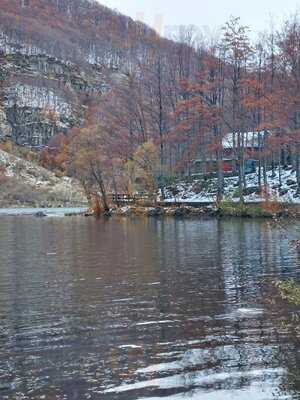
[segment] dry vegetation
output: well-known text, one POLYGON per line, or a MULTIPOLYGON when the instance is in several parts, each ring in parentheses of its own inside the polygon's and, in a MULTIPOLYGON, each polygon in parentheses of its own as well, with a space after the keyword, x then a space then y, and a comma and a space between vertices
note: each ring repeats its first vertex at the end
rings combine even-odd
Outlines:
POLYGON ((66 177, 60 178, 53 173, 39 166, 33 162, 25 160, 0 150, 0 207, 52 207, 75 206, 81 206, 86 203, 86 199, 79 184, 74 180, 66 177))

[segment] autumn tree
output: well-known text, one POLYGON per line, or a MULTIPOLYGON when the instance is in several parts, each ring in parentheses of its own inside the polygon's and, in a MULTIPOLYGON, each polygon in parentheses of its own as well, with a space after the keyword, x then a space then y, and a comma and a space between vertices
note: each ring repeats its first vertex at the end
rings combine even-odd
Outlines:
POLYGON ((299 138, 300 130, 300 115, 299 113, 300 105, 300 24, 297 15, 294 18, 286 23, 279 37, 278 43, 280 62, 278 76, 278 89, 283 96, 281 99, 281 113, 280 111, 282 129, 288 137, 288 141, 292 151, 291 154, 294 167, 296 171, 298 194, 300 193, 300 142, 299 138))
POLYGON ((70 146, 70 157, 69 172, 80 181, 88 196, 91 199, 93 195, 100 199, 104 212, 109 214, 108 192, 109 182, 111 178, 111 163, 112 161, 106 146, 105 136, 98 124, 93 126, 88 126, 77 131, 71 139, 70 146))
POLYGON ((249 28, 240 24, 240 18, 231 17, 224 27, 223 30, 222 47, 224 52, 225 60, 228 65, 228 72, 226 77, 227 89, 226 107, 230 110, 228 122, 233 136, 233 146, 237 159, 237 166, 239 178, 239 184, 240 200, 243 201, 243 190, 246 184, 245 177, 245 170, 244 133, 247 132, 247 118, 246 113, 243 107, 243 99, 245 94, 244 79, 247 77, 249 62, 253 52, 250 42, 249 35, 249 28))
POLYGON ((53 137, 48 143, 47 147, 42 150, 40 154, 40 161, 43 167, 52 170, 60 171, 61 173, 65 173, 67 169, 67 165, 69 157, 69 139, 66 135, 62 134, 58 134, 53 137))
POLYGON ((133 185, 141 190, 146 192, 152 199, 155 204, 159 185, 159 177, 161 172, 159 152, 153 141, 149 140, 138 147, 133 156, 132 160, 128 161, 126 168, 130 173, 133 180, 133 185))
POLYGON ((223 58, 222 51, 217 43, 210 48, 210 53, 203 62, 202 71, 198 73, 195 79, 185 80, 181 81, 182 87, 186 94, 183 99, 178 104, 175 113, 177 123, 175 127, 175 135, 174 140, 178 140, 184 143, 185 149, 181 162, 186 162, 189 167, 192 161, 200 154, 203 161, 205 162, 207 153, 212 155, 216 162, 218 174, 218 202, 222 199, 224 187, 223 164, 223 150, 222 141, 226 127, 224 112, 224 100, 225 64, 223 58))

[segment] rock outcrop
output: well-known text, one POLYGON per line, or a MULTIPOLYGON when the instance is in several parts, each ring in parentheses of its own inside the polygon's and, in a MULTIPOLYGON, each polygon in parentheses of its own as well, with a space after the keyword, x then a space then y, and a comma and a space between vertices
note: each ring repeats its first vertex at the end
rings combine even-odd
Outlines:
POLYGON ((45 145, 55 133, 66 133, 74 126, 80 125, 84 116, 86 100, 91 94, 101 94, 110 88, 114 78, 119 79, 131 71, 146 58, 146 48, 152 48, 154 42, 158 39, 155 31, 92 0, 25 0, 1 0, 0 27, 0 95, 1 95, 1 77, 5 76, 4 96, 0 97, 0 103, 4 104, 7 123, 1 125, 8 126, 14 141, 19 144, 33 146, 45 145))
POLYGON ((1 52, 2 65, 8 76, 4 90, 4 97, 3 106, 0 110, 0 136, 11 136, 16 143, 23 145, 36 146, 45 145, 55 135, 59 133, 67 133, 71 127, 81 125, 84 110, 82 98, 93 93, 103 93, 106 87, 104 78, 99 70, 94 66, 87 71, 71 64, 43 54, 37 55, 27 55, 19 53, 9 54, 1 52))
POLYGON ((8 122, 5 110, 4 109, 0 107, 0 141, 9 138, 11 138, 12 134, 12 130, 11 126, 8 122))

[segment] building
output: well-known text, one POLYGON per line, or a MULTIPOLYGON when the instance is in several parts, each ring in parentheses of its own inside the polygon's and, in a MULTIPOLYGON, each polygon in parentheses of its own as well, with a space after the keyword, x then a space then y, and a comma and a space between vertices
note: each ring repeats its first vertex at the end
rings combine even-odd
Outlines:
MULTIPOLYGON (((259 132, 246 132, 240 135, 231 133, 226 134, 222 140, 223 148, 223 163, 224 173, 232 173, 237 165, 238 157, 237 149, 240 145, 244 150, 246 173, 254 172, 259 158, 259 153, 264 149, 266 140, 265 140, 268 133, 267 131, 263 131, 259 132)), ((217 170, 217 162, 215 153, 211 152, 212 153, 207 152, 205 155, 203 154, 193 162, 193 174, 204 174, 215 173, 217 170)))

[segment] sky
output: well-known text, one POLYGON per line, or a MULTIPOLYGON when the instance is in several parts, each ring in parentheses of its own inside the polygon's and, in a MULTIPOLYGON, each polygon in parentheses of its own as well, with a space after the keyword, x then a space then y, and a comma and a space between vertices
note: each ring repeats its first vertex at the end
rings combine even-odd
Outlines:
POLYGON ((130 16, 134 19, 142 20, 157 30, 164 35, 170 31, 171 27, 181 25, 194 25, 207 35, 215 35, 219 28, 228 20, 230 16, 237 16, 241 17, 242 24, 251 27, 253 35, 268 29, 272 23, 275 27, 280 24, 288 17, 295 12, 300 10, 300 0, 97 0, 102 4, 114 9, 118 10, 122 13, 130 16))

